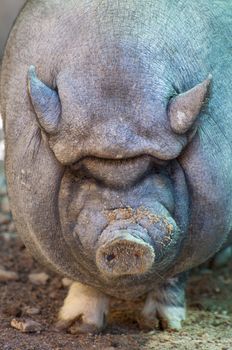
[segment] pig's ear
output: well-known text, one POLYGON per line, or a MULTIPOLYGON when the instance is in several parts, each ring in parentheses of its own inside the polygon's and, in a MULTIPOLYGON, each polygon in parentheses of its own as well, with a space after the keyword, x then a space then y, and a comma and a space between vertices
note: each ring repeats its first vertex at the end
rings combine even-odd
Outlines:
POLYGON ((28 82, 29 92, 34 109, 39 123, 43 130, 50 134, 55 134, 58 130, 58 125, 60 120, 61 112, 61 105, 58 93, 54 90, 50 88, 37 78, 35 67, 31 66, 28 73, 28 82))
POLYGON ((183 134, 187 132, 193 125, 201 111, 203 106, 211 84, 212 78, 211 74, 207 79, 190 90, 175 97, 171 100, 169 105, 168 112, 171 127, 174 132, 178 134, 183 134))

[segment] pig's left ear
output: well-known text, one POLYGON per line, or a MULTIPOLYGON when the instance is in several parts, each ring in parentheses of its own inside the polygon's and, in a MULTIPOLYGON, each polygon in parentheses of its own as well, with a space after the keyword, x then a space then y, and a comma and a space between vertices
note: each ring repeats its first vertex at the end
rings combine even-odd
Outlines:
POLYGON ((211 84, 212 78, 211 74, 207 79, 190 90, 175 97, 171 100, 169 105, 168 112, 171 127, 174 132, 178 134, 183 134, 190 130, 197 118, 200 113, 203 106, 211 84))

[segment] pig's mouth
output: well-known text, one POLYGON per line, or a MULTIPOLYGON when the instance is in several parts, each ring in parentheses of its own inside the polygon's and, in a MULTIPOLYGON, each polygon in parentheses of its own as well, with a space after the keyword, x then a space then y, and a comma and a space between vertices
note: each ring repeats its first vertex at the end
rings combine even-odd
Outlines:
POLYGON ((147 155, 139 155, 134 157, 117 159, 101 158, 90 156, 82 158, 81 160, 71 166, 71 171, 79 175, 83 175, 86 177, 93 178, 98 181, 102 183, 107 187, 124 188, 133 185, 137 182, 141 181, 141 179, 149 174, 154 167, 159 168, 167 163, 165 161, 157 160, 153 156, 147 155))

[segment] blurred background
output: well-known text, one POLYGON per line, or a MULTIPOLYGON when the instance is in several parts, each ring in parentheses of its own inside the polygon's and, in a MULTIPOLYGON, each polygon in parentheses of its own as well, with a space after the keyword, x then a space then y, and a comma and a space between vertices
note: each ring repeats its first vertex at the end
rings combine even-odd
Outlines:
MULTIPOLYGON (((0 67, 1 65, 1 60, 3 55, 4 49, 9 33, 16 18, 21 9, 26 1, 27 0, 0 0, 0 67)), ((8 199, 7 197, 6 184, 4 173, 4 162, 3 164, 4 156, 4 144, 3 139, 2 120, 0 114, 0 233, 6 233, 6 234, 10 231, 14 231, 13 223, 11 221, 11 217, 8 199)))
POLYGON ((19 12, 22 7, 26 1, 27 0, 0 0, 0 59, 1 59, 6 41, 13 23, 19 12))

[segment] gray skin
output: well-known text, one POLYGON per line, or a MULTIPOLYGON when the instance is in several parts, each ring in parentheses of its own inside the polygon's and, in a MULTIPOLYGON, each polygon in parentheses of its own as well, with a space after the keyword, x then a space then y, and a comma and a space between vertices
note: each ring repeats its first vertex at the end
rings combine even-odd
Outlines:
POLYGON ((231 46, 232 28, 232 4, 226 1, 212 0, 180 0, 173 2, 166 0, 138 1, 32 0, 27 2, 12 31, 6 48, 1 75, 1 112, 3 116, 6 139, 6 170, 12 210, 18 231, 33 254, 45 264, 74 280, 93 287, 111 296, 127 299, 132 299, 156 289, 162 289, 168 279, 204 262, 225 244, 232 229, 232 127, 231 79, 232 75, 231 46))

